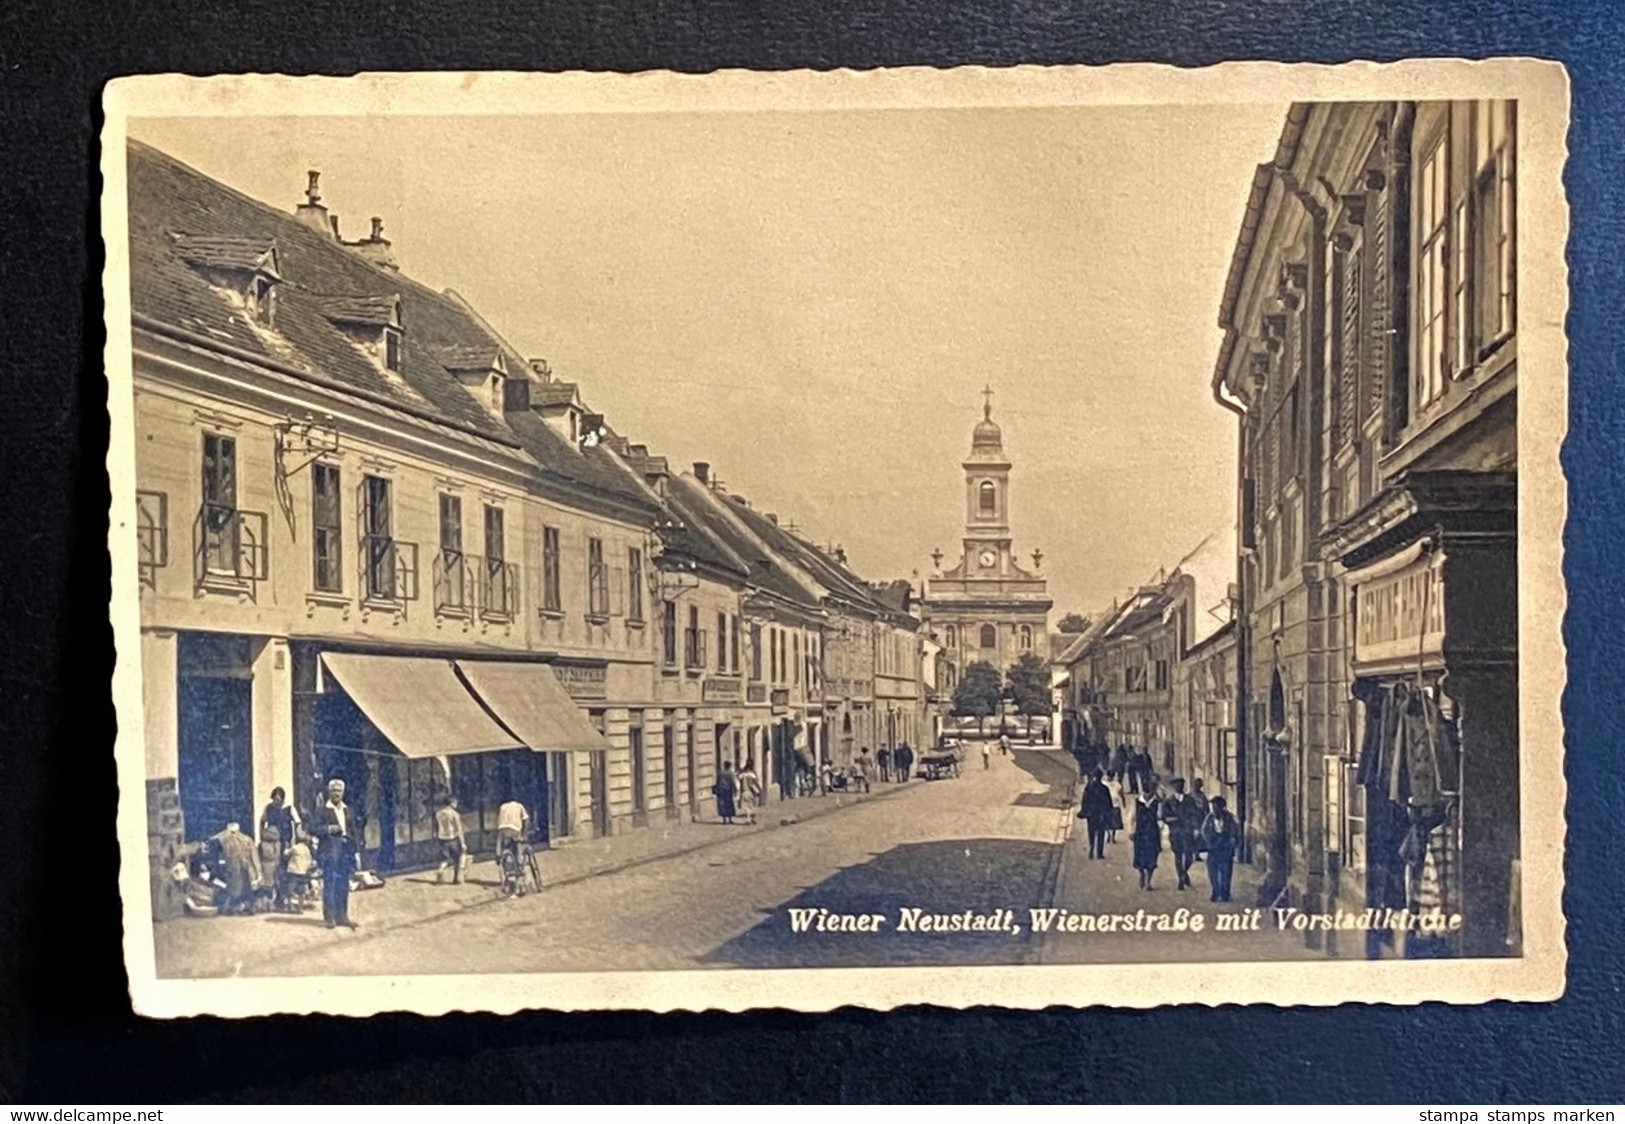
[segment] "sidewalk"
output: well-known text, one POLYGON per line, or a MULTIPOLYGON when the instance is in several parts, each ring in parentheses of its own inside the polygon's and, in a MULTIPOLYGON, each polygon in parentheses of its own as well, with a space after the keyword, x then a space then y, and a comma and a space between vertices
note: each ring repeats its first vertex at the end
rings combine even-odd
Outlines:
MULTIPOLYGON (((302 913, 203 918, 186 917, 153 924, 157 976, 165 978, 206 978, 239 975, 245 965, 287 959, 296 961, 301 952, 329 946, 334 939, 356 940, 504 902, 494 860, 475 862, 460 884, 437 882, 434 870, 389 876, 383 888, 351 894, 351 916, 361 926, 357 932, 327 930, 317 907, 302 913)), ((917 788, 928 782, 913 780, 901 783, 876 782, 869 794, 834 793, 769 803, 758 810, 758 823, 725 825, 716 820, 652 822, 649 827, 602 838, 567 841, 536 853, 545 890, 694 852, 752 834, 772 831, 917 788)))
POLYGON ((1269 910, 1264 910, 1259 930, 1219 931, 1219 916, 1243 913, 1258 902, 1259 874, 1249 865, 1234 865, 1230 903, 1211 903, 1206 864, 1200 860, 1191 867, 1191 887, 1178 890, 1173 854, 1165 848, 1160 855, 1151 891, 1141 891, 1133 864, 1130 831, 1117 831, 1117 842, 1107 844, 1105 860, 1090 859, 1084 823, 1077 819, 1077 799, 1065 814, 1068 837, 1062 850, 1052 906, 1084 914, 1137 915, 1138 911, 1175 917, 1181 909, 1204 917, 1204 929, 1139 932, 1048 932, 1037 959, 1046 964, 1087 963, 1252 962, 1324 958, 1325 953, 1305 947, 1303 934, 1279 931, 1269 910))

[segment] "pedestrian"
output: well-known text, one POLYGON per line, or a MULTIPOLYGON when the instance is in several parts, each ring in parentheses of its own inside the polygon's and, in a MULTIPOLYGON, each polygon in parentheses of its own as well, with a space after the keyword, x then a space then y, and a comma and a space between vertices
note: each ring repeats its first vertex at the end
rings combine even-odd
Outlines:
POLYGON ((1126 744, 1120 742, 1112 752, 1111 757, 1112 768, 1126 784, 1128 793, 1138 795, 1140 791, 1137 769, 1126 744))
POLYGON ((436 838, 440 848, 440 861, 435 882, 443 884, 448 865, 452 873, 452 884, 460 884, 467 847, 464 823, 458 810, 455 796, 448 793, 441 797, 435 816, 436 838))
POLYGON ((1174 856, 1178 890, 1188 889, 1191 884, 1189 872, 1199 848, 1201 827, 1207 813, 1206 807, 1199 807, 1196 798, 1186 793, 1184 778, 1176 777, 1169 782, 1174 794, 1162 803, 1161 815, 1169 830, 1169 844, 1174 856))
POLYGON ((259 858, 263 876, 272 890, 274 904, 280 908, 283 904, 287 853, 293 844, 300 821, 297 811, 287 802, 285 788, 275 786, 270 793, 270 800, 262 812, 259 824, 259 858))
MULTIPOLYGON (((510 856, 515 863, 514 870, 518 874, 521 843, 528 838, 531 826, 530 814, 524 805, 509 792, 497 811, 497 828, 496 859, 499 878, 502 874, 505 862, 510 856)), ((517 889, 516 885, 509 889, 517 889)))
POLYGON ((1215 902, 1229 902, 1231 898, 1231 880, 1235 853, 1239 843, 1240 829, 1238 820, 1227 809, 1224 797, 1214 797, 1211 801, 1209 813, 1204 821, 1201 831, 1202 844, 1207 853, 1207 867, 1211 890, 1210 901, 1215 902))
POLYGON ((831 761, 826 758, 821 762, 819 774, 821 794, 826 795, 833 786, 834 767, 831 761))
POLYGON ((1157 801, 1153 793, 1141 791, 1136 802, 1133 835, 1133 864, 1139 875, 1140 889, 1148 891, 1152 889, 1152 878, 1157 865, 1162 843, 1157 801))
POLYGON ((890 782, 893 753, 888 747, 882 746, 876 754, 881 782, 890 782))
POLYGON ((914 751, 908 743, 904 742, 898 748, 896 758, 896 779, 898 783, 905 782, 911 779, 914 759, 914 751))
POLYGON ((1011 744, 1009 736, 1001 730, 998 741, 1001 756, 1008 756, 1010 753, 1010 748, 1011 744))
POLYGON ((327 799, 318 810, 316 829, 318 839, 317 860, 322 873, 323 891, 323 919, 328 928, 345 926, 353 930, 360 927, 349 916, 350 875, 356 869, 359 854, 360 828, 357 814, 343 801, 346 788, 344 780, 333 778, 327 784, 327 799))
POLYGON ((1112 814, 1107 826, 1108 842, 1116 843, 1116 833, 1124 828, 1124 791, 1122 782, 1117 772, 1110 772, 1105 775, 1103 783, 1111 797, 1112 805, 1112 814))
POLYGON ((1210 810, 1210 800, 1205 791, 1203 778, 1193 778, 1191 794, 1197 802, 1200 811, 1204 819, 1210 810))
POLYGON ((219 849, 222 873, 226 888, 220 899, 221 913, 248 913, 253 911, 256 892, 264 886, 264 878, 255 842, 240 830, 240 824, 233 822, 226 825, 225 829, 214 837, 219 849))
POLYGON ((859 787, 867 794, 870 790, 870 778, 873 772, 874 763, 867 746, 861 748, 860 755, 853 765, 852 776, 854 789, 859 787))
POLYGON ((721 772, 714 783, 713 788, 717 812, 723 824, 732 824, 736 815, 735 801, 738 790, 737 781, 730 762, 723 761, 721 772))
POLYGON ((991 754, 991 747, 990 743, 984 740, 982 743, 981 749, 985 770, 990 768, 991 754))
POLYGON ((1156 781, 1155 772, 1151 756, 1148 748, 1141 747, 1136 754, 1136 762, 1139 773, 1140 787, 1142 791, 1156 792, 1156 781))
POLYGON ((747 824, 756 824, 757 808, 762 802, 762 786, 751 759, 747 758, 736 776, 738 795, 737 811, 747 824))
POLYGON ((1112 807, 1110 794, 1102 779, 1102 775, 1097 769, 1091 775, 1084 789, 1078 818, 1086 820, 1089 846, 1089 858, 1094 859, 1104 859, 1105 838, 1111 821, 1112 807))

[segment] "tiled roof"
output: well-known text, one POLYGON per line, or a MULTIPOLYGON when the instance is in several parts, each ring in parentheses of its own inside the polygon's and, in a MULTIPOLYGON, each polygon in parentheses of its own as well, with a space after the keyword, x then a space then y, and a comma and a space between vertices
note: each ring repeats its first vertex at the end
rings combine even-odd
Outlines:
POLYGON ((669 552, 686 557, 743 580, 751 577, 747 558, 731 548, 712 525, 719 517, 708 508, 702 497, 691 495, 680 477, 667 476, 665 500, 673 519, 660 525, 658 533, 664 547, 669 552))
POLYGON ((174 239, 177 256, 189 264, 201 267, 245 272, 262 271, 276 277, 276 272, 270 261, 275 247, 274 239, 268 236, 232 237, 190 236, 182 235, 174 239))
POLYGON ((481 345, 446 345, 431 348, 431 352, 440 364, 449 371, 485 371, 497 368, 501 360, 501 349, 493 344, 481 345))
POLYGON ((743 514, 731 499, 714 493, 689 477, 674 475, 671 479, 673 495, 681 490, 693 516, 734 554, 746 561, 749 567, 748 580, 750 584, 791 604, 810 609, 820 608, 819 601, 778 564, 764 545, 731 519, 743 514), (725 513, 717 509, 725 505, 725 513))
MULTIPOLYGON (((397 323, 401 320, 401 301, 398 295, 393 293, 379 296, 342 296, 317 298, 322 312, 328 319, 341 324, 355 324, 382 327, 397 323)), ((431 345, 429 349, 431 356, 439 350, 431 345)))
POLYGON ((570 382, 539 382, 534 384, 531 393, 532 403, 538 406, 555 406, 568 405, 577 401, 579 394, 577 384, 570 382))
POLYGON ((494 417, 448 371, 441 358, 503 354, 509 373, 530 372, 530 366, 454 294, 436 292, 397 271, 380 268, 294 217, 224 186, 150 146, 131 141, 128 148, 131 297, 134 314, 327 381, 336 381, 368 396, 477 435, 524 448, 540 464, 540 477, 603 493, 646 510, 652 518, 659 507, 638 478, 606 448, 574 449, 531 412, 494 417), (214 254, 273 242, 281 274, 272 327, 252 323, 240 303, 213 285, 182 256, 181 245, 214 245, 214 254), (334 319, 352 317, 373 325, 398 299, 403 330, 400 371, 387 371, 352 341, 334 319))
POLYGON ((740 503, 738 512, 750 529, 775 550, 784 554, 808 572, 832 595, 868 610, 887 608, 876 600, 867 583, 813 545, 788 532, 750 507, 740 503))

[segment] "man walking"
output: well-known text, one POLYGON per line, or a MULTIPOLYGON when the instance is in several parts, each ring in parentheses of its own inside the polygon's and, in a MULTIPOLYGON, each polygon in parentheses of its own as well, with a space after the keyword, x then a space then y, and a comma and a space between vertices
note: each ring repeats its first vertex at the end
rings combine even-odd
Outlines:
POLYGON ((891 771, 893 760, 892 750, 883 745, 878 751, 876 756, 879 769, 879 774, 881 782, 889 782, 891 778, 891 771))
POLYGON ((1103 782, 1101 773, 1095 769, 1084 789, 1079 817, 1086 820, 1089 846, 1089 858, 1094 859, 1103 859, 1106 834, 1112 821, 1113 805, 1111 795, 1103 782))
POLYGON ((327 800, 318 811, 316 826, 318 841, 317 859, 322 873, 324 922, 329 929, 343 925, 353 930, 360 927, 350 919, 348 911, 351 872, 355 869, 359 846, 359 825, 353 810, 344 802, 345 782, 336 778, 327 783, 327 800))
POLYGON ((455 796, 447 794, 441 798, 440 806, 435 815, 436 837, 440 847, 441 857, 436 882, 443 883, 447 867, 451 868, 453 885, 460 883, 464 859, 467 850, 464 823, 458 810, 455 796))
POLYGON ((1211 890, 1210 901, 1215 902, 1229 902, 1231 898, 1231 880, 1235 853, 1238 845, 1240 828, 1236 817, 1228 811, 1224 797, 1214 797, 1211 801, 1211 810, 1205 819, 1201 831, 1202 844, 1207 853, 1207 867, 1211 890))
POLYGON ((1200 845, 1200 831, 1206 815, 1206 809, 1199 809, 1195 798, 1186 793, 1184 778, 1175 777, 1169 782, 1174 795, 1163 803, 1162 817, 1169 830, 1169 843, 1174 855, 1178 889, 1187 889, 1191 884, 1189 872, 1200 845))
POLYGON ((912 768, 914 757, 912 748, 905 741, 897 748, 895 763, 895 780, 899 783, 909 780, 912 774, 912 768))

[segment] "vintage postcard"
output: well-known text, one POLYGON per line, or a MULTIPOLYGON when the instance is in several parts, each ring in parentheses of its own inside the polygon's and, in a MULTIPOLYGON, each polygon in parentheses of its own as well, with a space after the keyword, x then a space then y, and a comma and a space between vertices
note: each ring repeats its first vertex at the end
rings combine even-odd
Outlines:
POLYGON ((1039 68, 800 73, 130 77, 108 88, 103 169, 123 906, 132 1001, 147 1015, 551 1009, 1394 1002, 1553 999, 1564 990, 1563 588, 1567 78, 1556 63, 1430 61, 1389 65, 1039 68))

